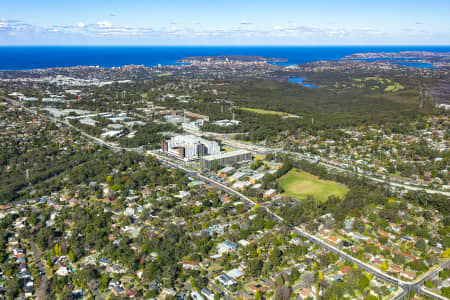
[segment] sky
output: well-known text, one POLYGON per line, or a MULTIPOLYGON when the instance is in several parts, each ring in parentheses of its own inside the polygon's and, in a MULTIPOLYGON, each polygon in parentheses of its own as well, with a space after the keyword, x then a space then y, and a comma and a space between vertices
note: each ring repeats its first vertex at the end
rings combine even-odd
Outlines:
POLYGON ((450 0, 378 0, 374 1, 334 0, 271 0, 229 0, 225 1, 213 0, 40 0, 25 0, 11 1, 1 0, 0 5, 0 45, 450 45, 450 0))

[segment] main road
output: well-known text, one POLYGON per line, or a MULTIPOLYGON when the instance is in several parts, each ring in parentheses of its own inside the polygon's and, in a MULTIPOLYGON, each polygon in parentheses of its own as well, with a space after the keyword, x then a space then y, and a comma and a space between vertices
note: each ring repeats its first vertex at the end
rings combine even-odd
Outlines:
MULTIPOLYGON (((290 225, 297 234, 306 238, 315 244, 331 252, 338 254, 341 258, 351 262, 380 279, 391 284, 401 287, 404 291, 408 292, 412 290, 423 293, 427 292, 420 288, 425 281, 435 276, 442 269, 449 267, 450 259, 443 263, 438 269, 415 281, 411 282, 406 282, 391 276, 385 273, 377 268, 359 260, 343 251, 337 247, 330 244, 307 232, 296 226, 290 225)), ((154 152, 147 152, 156 157, 159 161, 165 165, 182 170, 188 174, 206 182, 218 188, 247 202, 251 205, 255 206, 256 202, 243 194, 215 180, 203 175, 199 172, 194 170, 188 169, 169 159, 154 152)), ((92 140, 97 143, 113 150, 135 151, 142 152, 142 148, 124 148, 110 144, 98 138, 92 136, 67 122, 51 117, 47 117, 51 120, 58 123, 62 123, 78 131, 84 136, 92 140)), ((267 213, 271 215, 276 220, 282 224, 287 222, 280 216, 266 207, 264 207, 267 213)), ((37 114, 37 112, 25 107, 16 101, 6 98, 4 98, 13 104, 21 107, 33 114, 37 114)), ((438 296, 436 299, 440 299, 438 296)))
POLYGON ((266 153, 271 152, 291 155, 296 157, 298 159, 305 160, 316 163, 329 169, 332 169, 341 172, 345 172, 350 173, 357 176, 364 177, 370 180, 381 183, 390 185, 391 187, 401 189, 415 191, 424 191, 430 194, 441 194, 450 197, 450 192, 443 191, 423 188, 406 184, 393 182, 380 178, 371 175, 366 173, 361 173, 341 167, 325 162, 321 160, 317 160, 308 156, 304 155, 300 153, 289 151, 279 148, 262 147, 258 145, 252 144, 248 144, 229 139, 223 135, 213 133, 195 132, 190 132, 199 136, 204 135, 208 135, 215 138, 220 139, 223 143, 231 146, 243 148, 251 151, 256 152, 266 153))
MULTIPOLYGON (((401 288, 405 291, 405 295, 413 290, 425 294, 425 292, 432 297, 431 292, 425 291, 421 288, 425 281, 432 278, 442 270, 450 266, 450 260, 445 261, 439 268, 412 282, 407 282, 387 274, 379 269, 364 262, 348 254, 337 247, 330 244, 296 226, 291 226, 297 234, 306 238, 315 244, 331 252, 338 254, 343 259, 351 262, 355 264, 360 268, 370 273, 383 281, 384 281, 397 286, 401 288)), ((235 190, 197 172, 190 170, 190 174, 200 179, 205 181, 214 186, 231 194, 236 196, 254 206, 257 203, 250 198, 235 190)), ((266 207, 264 208, 266 212, 279 222, 286 223, 284 219, 280 216, 266 207)), ((434 299, 442 299, 442 297, 437 297, 434 299)))
MULTIPOLYGON (((327 168, 336 170, 340 172, 345 172, 362 177, 366 178, 373 181, 390 185, 392 187, 406 190, 417 191, 424 191, 430 194, 441 194, 450 197, 450 192, 440 191, 441 190, 426 189, 418 187, 405 184, 388 181, 387 180, 375 177, 368 174, 356 172, 337 166, 321 161, 317 161, 318 164, 327 168)), ((311 162, 317 162, 310 157, 303 155, 299 153, 282 150, 277 150, 281 153, 288 154, 294 156, 299 159, 307 160, 311 162)))
MULTIPOLYGON (((417 191, 424 191, 431 194, 441 194, 450 197, 450 192, 422 188, 405 184, 392 182, 366 174, 356 172, 337 166, 321 161, 317 161, 310 157, 299 153, 283 150, 284 149, 263 147, 252 144, 245 144, 235 141, 231 141, 225 137, 222 138, 218 135, 214 135, 215 138, 221 139, 224 143, 245 148, 251 151, 257 151, 266 153, 271 152, 293 155, 298 159, 306 160, 311 162, 315 162, 329 169, 333 169, 340 172, 345 172, 355 174, 353 175, 364 177, 370 180, 381 183, 390 185, 392 187, 406 190, 417 191)), ((143 148, 123 148, 110 143, 108 143, 101 139, 88 134, 76 127, 72 125, 67 121, 63 121, 50 116, 42 116, 57 123, 63 124, 76 130, 86 137, 100 145, 113 150, 121 150, 142 152, 143 148)), ((38 114, 37 111, 27 108, 17 101, 3 96, 4 100, 8 101, 14 105, 20 107, 33 114, 38 114)), ((204 135, 200 132, 189 132, 198 135, 204 135)), ((213 133, 209 133, 210 136, 213 133)))

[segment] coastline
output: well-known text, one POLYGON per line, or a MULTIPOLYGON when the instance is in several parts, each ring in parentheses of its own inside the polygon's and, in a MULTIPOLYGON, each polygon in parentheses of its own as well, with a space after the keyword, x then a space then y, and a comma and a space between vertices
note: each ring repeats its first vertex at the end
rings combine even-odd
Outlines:
POLYGON ((38 69, 63 68, 82 66, 97 66, 103 68, 113 68, 131 65, 142 65, 146 67, 181 65, 177 62, 189 57, 224 56, 257 56, 271 58, 282 59, 282 62, 269 62, 279 65, 287 66, 324 60, 329 61, 340 60, 347 56, 359 53, 380 52, 422 51, 441 52, 450 52, 450 46, 212 46, 87 46, 0 46, 0 71, 26 71, 38 69))

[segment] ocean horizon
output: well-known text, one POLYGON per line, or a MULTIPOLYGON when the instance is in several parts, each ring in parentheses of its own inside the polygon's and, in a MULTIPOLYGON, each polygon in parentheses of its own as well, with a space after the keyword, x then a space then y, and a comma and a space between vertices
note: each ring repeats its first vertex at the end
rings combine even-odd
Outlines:
POLYGON ((359 46, 354 46, 0 46, 0 70, 25 70, 63 67, 86 66, 98 66, 107 68, 120 67, 126 65, 143 65, 148 67, 160 65, 174 65, 182 58, 193 56, 238 55, 261 56, 271 58, 282 58, 288 60, 278 65, 290 65, 321 60, 338 60, 355 53, 383 52, 420 51, 443 52, 450 52, 450 46, 359 46))

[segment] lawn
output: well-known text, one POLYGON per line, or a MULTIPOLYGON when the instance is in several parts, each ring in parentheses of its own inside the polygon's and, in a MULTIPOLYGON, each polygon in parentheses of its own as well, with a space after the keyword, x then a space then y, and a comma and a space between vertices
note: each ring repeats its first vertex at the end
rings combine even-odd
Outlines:
MULTIPOLYGON (((380 84, 385 85, 384 91, 386 92, 390 92, 394 93, 404 89, 405 87, 399 83, 386 78, 385 79, 377 77, 365 77, 364 79, 360 78, 354 78, 353 81, 357 82, 360 84, 352 83, 352 87, 361 88, 363 88, 367 85, 361 83, 361 82, 376 81, 371 83, 372 84, 380 84)), ((379 88, 379 87, 380 86, 376 85, 370 87, 371 90, 375 90, 379 88)))
POLYGON ((158 77, 162 77, 174 75, 173 74, 172 72, 167 72, 165 73, 159 74, 158 77))
POLYGON ((398 83, 394 83, 394 84, 387 86, 384 91, 387 92, 396 92, 401 90, 405 88, 400 84, 398 83))
POLYGON ((235 151, 237 149, 235 148, 234 148, 226 146, 222 146, 222 149, 227 152, 235 151))
POLYGON ((268 110, 260 109, 251 108, 247 108, 243 107, 244 108, 240 108, 240 110, 248 111, 251 112, 261 114, 277 115, 280 116, 287 116, 291 115, 291 114, 284 112, 268 110))
POLYGON ((342 198, 348 191, 348 188, 342 185, 335 182, 323 180, 320 179, 316 176, 304 172, 300 172, 296 170, 292 170, 278 180, 285 192, 285 195, 293 197, 300 200, 305 198, 309 195, 313 195, 316 200, 322 201, 326 201, 330 195, 338 196, 342 198))
POLYGON ((266 156, 264 155, 256 155, 258 154, 254 155, 254 159, 255 161, 260 160, 264 160, 266 156))

